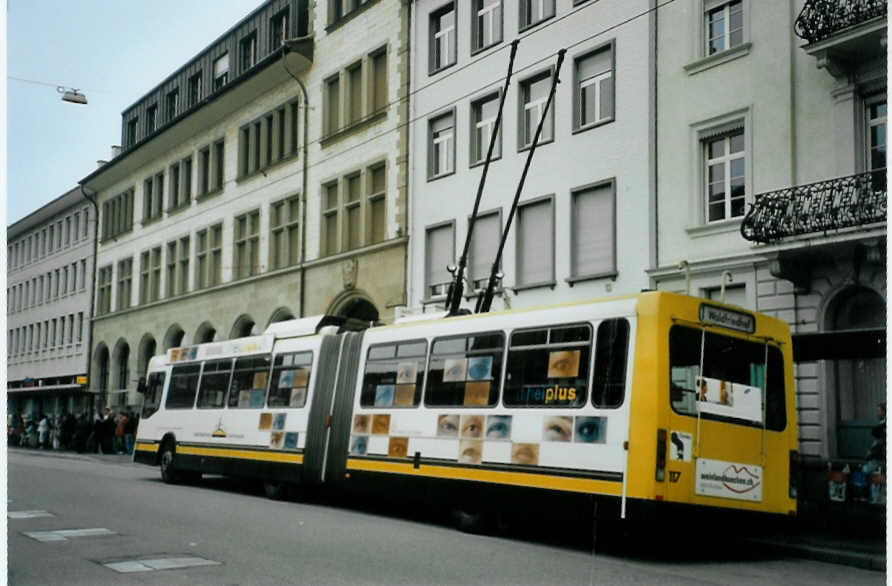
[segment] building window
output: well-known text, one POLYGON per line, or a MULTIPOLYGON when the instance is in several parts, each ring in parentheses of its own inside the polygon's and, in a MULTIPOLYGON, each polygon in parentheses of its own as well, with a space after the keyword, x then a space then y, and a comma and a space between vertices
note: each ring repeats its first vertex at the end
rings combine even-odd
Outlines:
POLYGON ((885 97, 880 100, 868 100, 867 107, 868 141, 869 139, 868 152, 868 170, 886 169, 886 139, 887 117, 887 103, 885 97))
POLYGON ((222 190, 225 182, 225 171, 224 142, 222 139, 214 143, 213 148, 214 165, 213 180, 213 190, 222 190))
POLYGON ((239 44, 240 72, 244 72, 253 66, 256 62, 257 37, 256 32, 252 32, 251 34, 241 40, 239 44))
POLYGON ((454 138, 454 111, 430 120, 429 124, 428 161, 428 178, 432 179, 454 172, 455 143, 454 138))
POLYGON ((501 237, 501 213, 498 211, 477 216, 474 224, 469 253, 468 278, 473 289, 481 290, 486 288, 494 259, 501 237))
MULTIPOLYGON (((525 148, 531 146, 540 120, 545 110, 552 82, 550 70, 535 76, 520 83, 521 102, 520 123, 521 130, 519 134, 520 142, 520 148, 525 148)), ((539 138, 539 145, 553 140, 554 115, 554 107, 549 110, 539 138)))
POLYGON ((163 172, 144 180, 143 205, 143 223, 149 222, 161 217, 162 211, 163 187, 163 172))
POLYGON ((299 243, 298 239, 299 197, 294 197, 273 203, 270 209, 270 248, 269 252, 270 258, 269 265, 272 270, 278 269, 297 264, 298 260, 299 243))
POLYGON ((87 238, 88 234, 88 220, 89 216, 87 208, 84 208, 83 213, 84 222, 83 225, 83 238, 87 238))
POLYGON ((127 122, 127 127, 125 140, 127 146, 132 146, 137 142, 137 137, 138 117, 134 117, 127 122))
POLYGON ((234 243, 234 270, 236 279, 245 278, 259 273, 259 233, 260 215, 259 211, 253 211, 235 218, 234 243))
POLYGON ((146 112, 145 131, 146 136, 150 135, 155 131, 157 122, 157 105, 153 104, 147 108, 146 112))
POLYGON ((177 254, 177 241, 175 240, 168 243, 166 249, 166 286, 165 297, 170 298, 174 297, 176 293, 177 254))
POLYGON ((614 95, 613 46, 612 44, 576 59, 574 63, 575 87, 575 110, 574 129, 583 129, 613 119, 614 115, 614 95))
POLYGON ((322 233, 323 243, 323 255, 329 255, 339 252, 338 241, 339 207, 338 184, 337 180, 327 184, 322 187, 323 219, 322 233))
POLYGON ((370 55, 370 65, 372 70, 370 87, 371 93, 369 101, 373 112, 379 112, 386 109, 388 105, 387 60, 387 50, 384 48, 370 55))
POLYGON ((141 254, 140 267, 140 304, 144 304, 156 301, 160 298, 161 258, 161 247, 156 247, 149 251, 146 251, 141 254))
POLYGON ((168 211, 174 210, 182 205, 180 191, 180 163, 175 163, 169 167, 168 209, 168 211))
POLYGON ((712 0, 705 3, 706 55, 711 55, 741 45, 743 41, 743 5, 742 0, 712 0))
POLYGON ((502 41, 502 27, 501 0, 474 0, 473 4, 474 10, 472 16, 474 20, 472 30, 472 49, 476 51, 490 46, 502 41))
POLYGON ((521 0, 520 3, 520 28, 523 29, 532 26, 552 17, 555 15, 555 0, 521 0))
POLYGON ((221 283, 222 223, 210 228, 199 231, 196 235, 196 259, 195 288, 200 289, 221 283))
POLYGON ((450 2, 439 9, 430 14, 430 54, 429 73, 432 74, 456 62, 456 30, 455 26, 456 14, 454 2, 450 2))
MULTIPOLYGON (((500 93, 494 93, 474 101, 471 105, 471 127, 470 158, 471 166, 485 161, 498 113, 499 99, 500 93)), ((500 130, 493 147, 492 158, 497 160, 501 155, 501 132, 500 130)))
POLYGON ((229 80, 229 56, 227 52, 214 61, 214 91, 218 90, 224 86, 229 80))
POLYGON ((102 236, 103 240, 116 237, 120 235, 131 231, 133 222, 133 209, 134 191, 132 188, 103 203, 102 224, 102 236))
POLYGON ((370 244, 380 242, 386 239, 386 165, 380 164, 370 168, 368 172, 369 194, 367 199, 368 225, 366 232, 370 244))
POLYGON ((334 134, 340 127, 340 83, 339 76, 337 75, 325 81, 326 94, 325 99, 325 130, 326 134, 334 134))
MULTIPOLYGON (((112 264, 99 269, 98 284, 98 290, 97 311, 100 315, 109 313, 111 308, 112 264)), ((58 286, 58 278, 57 283, 58 286)))
POLYGON ((358 122, 362 117, 363 108, 362 91, 362 63, 360 62, 346 69, 346 80, 348 85, 346 97, 348 101, 347 105, 348 125, 358 122))
POLYGON ((427 299, 446 295, 451 279, 447 266, 454 261, 454 223, 450 222, 446 224, 428 228, 426 232, 425 267, 425 291, 427 299))
POLYGON ((210 189, 210 147, 209 146, 200 150, 198 154, 198 186, 197 193, 199 197, 206 195, 210 189))
POLYGON ((361 247, 362 235, 361 210, 361 176, 359 172, 345 178, 344 182, 345 186, 344 220, 345 224, 344 229, 344 234, 345 240, 343 244, 344 250, 349 250, 361 247))
POLYGON ((179 246, 179 254, 177 282, 177 294, 181 295, 185 294, 188 290, 189 268, 190 238, 187 236, 180 239, 179 246))
POLYGON ((518 206, 517 258, 516 287, 522 287, 554 284, 554 222, 552 197, 548 197, 518 206))
POLYGON ((188 91, 189 107, 193 107, 201 101, 202 97, 202 72, 200 71, 190 77, 188 81, 188 91))
POLYGON ((166 97, 167 119, 169 121, 173 120, 179 113, 179 89, 174 89, 168 93, 166 97))
POLYGON ((713 222, 743 216, 745 209, 746 190, 745 181, 745 153, 743 128, 738 128, 732 131, 703 139, 703 148, 705 164, 706 208, 706 221, 713 222))
POLYGON ((117 310, 127 309, 131 306, 132 288, 132 268, 133 262, 132 257, 118 262, 118 269, 117 296, 117 310))
POLYGON ((271 53, 279 49, 285 40, 289 38, 289 9, 285 8, 270 19, 270 43, 269 52, 271 53))
POLYGON ((616 274, 615 201, 615 192, 613 183, 609 182, 576 190, 572 193, 571 232, 571 280, 581 278, 611 276, 616 274))
POLYGON ((77 341, 80 342, 83 340, 83 328, 84 316, 83 312, 78 312, 78 330, 77 341))
POLYGON ((86 278, 87 274, 86 267, 87 262, 85 258, 80 261, 80 290, 84 290, 86 287, 86 278))
MULTIPOLYGON (((73 234, 76 242, 80 237, 80 212, 75 212, 73 216, 73 234)), ((41 252, 41 256, 43 256, 44 252, 41 252)))

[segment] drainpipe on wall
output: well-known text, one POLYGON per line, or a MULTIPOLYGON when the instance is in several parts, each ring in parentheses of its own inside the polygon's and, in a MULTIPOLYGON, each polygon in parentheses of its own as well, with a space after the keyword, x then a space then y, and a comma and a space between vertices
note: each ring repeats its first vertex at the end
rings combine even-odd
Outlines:
MULTIPOLYGON (((90 302, 89 323, 87 345, 87 368, 88 384, 92 384, 92 374, 91 370, 92 356, 93 328, 92 329, 95 312, 95 297, 98 247, 98 233, 99 211, 98 204, 95 198, 95 193, 92 195, 87 194, 82 184, 80 186, 82 194, 92 205, 94 210, 93 219, 93 243, 90 297, 90 302)), ((107 396, 108 388, 100 393, 100 401, 99 410, 103 409, 107 403, 107 396)))
POLYGON ((309 107, 307 90, 303 82, 288 69, 286 55, 297 42, 312 38, 313 34, 300 37, 283 40, 282 63, 285 70, 298 84, 301 90, 303 98, 303 157, 301 201, 301 238, 299 268, 300 266, 299 318, 305 317, 305 278, 306 240, 307 195, 308 177, 308 113, 309 107))

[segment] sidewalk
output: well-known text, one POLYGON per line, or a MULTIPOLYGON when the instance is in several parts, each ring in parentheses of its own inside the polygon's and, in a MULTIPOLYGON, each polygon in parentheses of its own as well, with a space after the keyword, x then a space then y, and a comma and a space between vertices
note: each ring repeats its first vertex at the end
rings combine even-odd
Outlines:
POLYGON ((27 454, 40 457, 54 457, 79 460, 87 460, 111 463, 127 463, 132 462, 133 456, 129 454, 103 454, 92 452, 85 452, 79 453, 73 450, 61 449, 57 450, 51 449, 25 448, 18 446, 7 446, 7 451, 11 453, 16 453, 27 454))

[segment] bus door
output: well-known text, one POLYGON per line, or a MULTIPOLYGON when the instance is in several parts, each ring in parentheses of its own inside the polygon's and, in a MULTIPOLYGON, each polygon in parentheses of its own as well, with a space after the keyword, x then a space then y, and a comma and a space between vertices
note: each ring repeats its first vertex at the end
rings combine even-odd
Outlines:
POLYGON ((669 331, 670 385, 670 424, 667 433, 667 501, 732 506, 734 501, 761 503, 765 500, 766 473, 780 468, 769 461, 787 453, 777 444, 777 434, 770 433, 785 428, 783 361, 777 346, 753 338, 747 339, 717 329, 675 324, 669 331))

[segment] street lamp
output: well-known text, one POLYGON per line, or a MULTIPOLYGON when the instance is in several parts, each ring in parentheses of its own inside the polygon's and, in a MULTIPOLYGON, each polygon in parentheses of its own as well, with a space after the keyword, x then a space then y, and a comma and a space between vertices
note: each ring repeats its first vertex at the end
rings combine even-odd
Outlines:
POLYGON ((57 91, 62 94, 62 101, 78 104, 87 105, 87 100, 84 94, 78 92, 79 90, 71 88, 66 88, 62 86, 57 86, 57 91))

